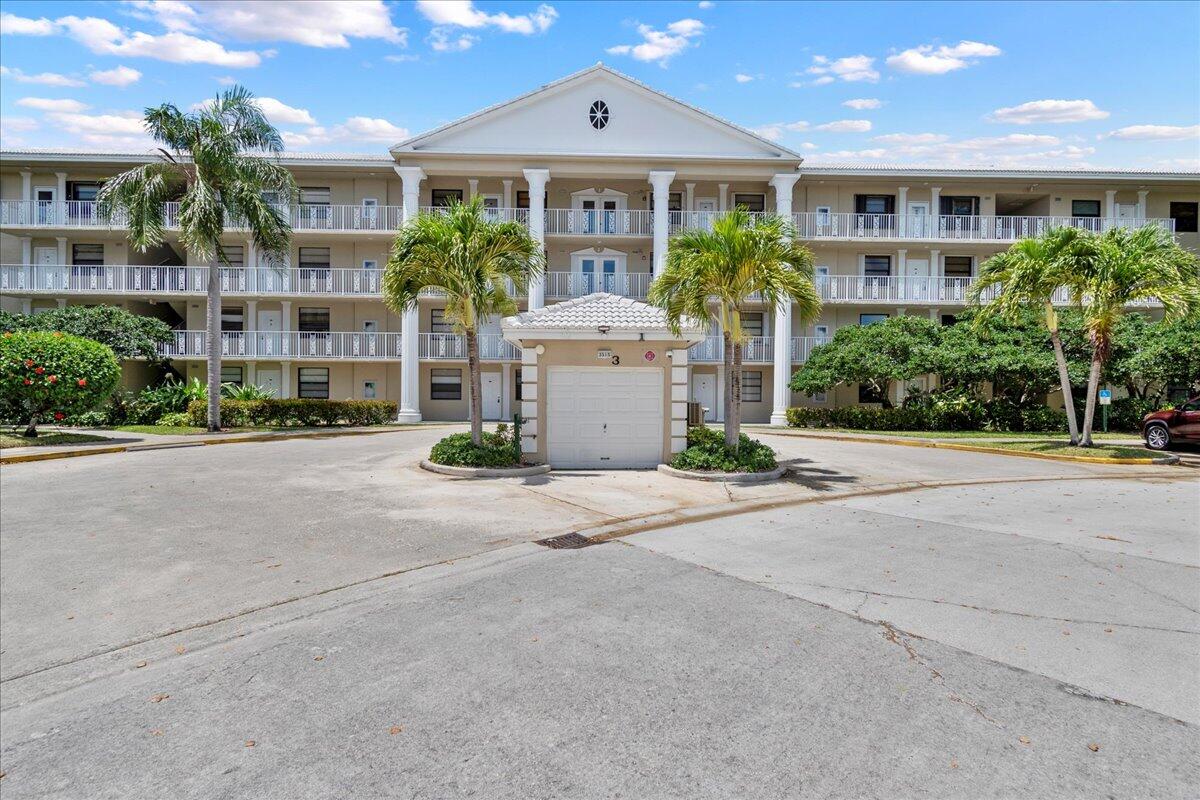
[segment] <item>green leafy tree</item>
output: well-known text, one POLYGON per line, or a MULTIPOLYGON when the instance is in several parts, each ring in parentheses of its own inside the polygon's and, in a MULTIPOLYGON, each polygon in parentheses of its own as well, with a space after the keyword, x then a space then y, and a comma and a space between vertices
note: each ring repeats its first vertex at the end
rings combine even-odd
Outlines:
POLYGON ((49 419, 61 420, 69 415, 91 410, 108 397, 120 380, 120 366, 111 348, 96 341, 59 332, 19 331, 0 334, 0 406, 5 416, 27 422, 24 436, 36 438, 38 422, 49 419))
POLYGON ((90 339, 108 345, 119 359, 144 359, 151 362, 160 361, 158 346, 171 341, 173 334, 169 325, 157 318, 133 314, 122 308, 109 305, 92 306, 70 306, 48 310, 29 315, 0 312, 0 331, 31 330, 58 331, 90 339))
POLYGON ((207 342, 208 428, 220 430, 220 342, 221 300, 218 265, 228 263, 220 248, 227 222, 247 230, 260 254, 281 259, 289 246, 291 229, 287 219, 269 202, 269 197, 291 199, 297 190, 292 175, 273 158, 282 150, 282 139, 245 88, 235 85, 195 111, 183 113, 171 103, 144 110, 146 131, 160 144, 158 160, 123 172, 105 183, 98 196, 100 213, 107 217, 118 211, 127 216, 130 243, 141 253, 165 243, 167 228, 165 202, 179 200, 179 241, 194 258, 209 265, 207 288, 207 342))
POLYGON ((1157 321, 1142 313, 1131 313, 1124 316, 1114 329, 1110 357, 1105 366, 1103 378, 1106 382, 1123 386, 1130 397, 1156 405, 1167 399, 1167 390, 1173 386, 1186 386, 1190 395, 1200 391, 1200 319, 1193 317, 1173 323, 1157 321))
POLYGON ((1025 238, 1013 244, 1005 251, 986 260, 972 289, 972 299, 981 305, 975 324, 983 325, 992 316, 1000 316, 1011 320, 1019 318, 1023 310, 1034 309, 1042 314, 1059 373, 1059 386, 1063 396, 1071 442, 1079 444, 1079 433, 1072 392, 1071 379, 1059 329, 1059 315, 1053 304, 1055 293, 1073 281, 1088 233, 1077 228, 1054 228, 1035 238, 1025 238))
POLYGON ((942 330, 938 324, 924 317, 898 316, 867 325, 852 325, 839 328, 829 342, 815 347, 800 369, 792 377, 791 388, 796 391, 811 394, 827 391, 841 385, 863 385, 880 398, 884 408, 891 408, 890 390, 895 381, 907 382, 934 370, 942 330))
POLYGON ((1088 235, 1070 278, 1071 294, 1081 301, 1084 324, 1091 346, 1091 359, 1081 445, 1092 447, 1092 429, 1100 377, 1111 355, 1115 330, 1133 304, 1155 300, 1163 307, 1163 322, 1168 324, 1187 319, 1193 321, 1200 312, 1200 260, 1193 254, 1180 247, 1171 233, 1157 226, 1147 226, 1132 230, 1117 226, 1100 235, 1088 235))
MULTIPOLYGON (((722 330, 725 374, 725 446, 736 451, 739 446, 742 348, 749 338, 741 323, 742 313, 751 297, 773 309, 781 302, 791 302, 803 320, 813 319, 820 313, 821 301, 813 280, 813 255, 809 249, 795 240, 789 221, 771 215, 756 220, 741 207, 715 218, 710 230, 695 229, 684 232, 670 239, 664 272, 653 281, 647 294, 650 302, 665 309, 667 320, 678 336, 686 318, 712 324, 711 302, 716 304, 716 320, 722 330)), ((775 342, 775 347, 790 347, 790 341, 775 342)))
POLYGON ((482 200, 474 197, 469 203, 453 203, 443 214, 419 216, 404 226, 396 235, 383 279, 384 300, 398 315, 415 306, 422 290, 437 289, 446 294, 446 320, 466 339, 470 385, 471 440, 477 447, 483 444, 481 383, 478 338, 479 325, 490 317, 515 313, 518 308, 508 290, 509 282, 519 294, 524 292, 530 280, 542 271, 544 258, 542 248, 522 223, 493 221, 484 216, 482 200))

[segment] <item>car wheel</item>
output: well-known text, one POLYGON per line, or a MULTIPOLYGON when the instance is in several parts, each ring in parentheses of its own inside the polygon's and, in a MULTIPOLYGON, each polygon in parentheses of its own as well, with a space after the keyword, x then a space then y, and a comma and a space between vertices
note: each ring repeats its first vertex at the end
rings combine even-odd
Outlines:
POLYGON ((1154 450, 1165 450, 1169 448, 1171 443, 1169 432, 1165 425, 1152 425, 1145 431, 1145 439, 1147 447, 1154 450))

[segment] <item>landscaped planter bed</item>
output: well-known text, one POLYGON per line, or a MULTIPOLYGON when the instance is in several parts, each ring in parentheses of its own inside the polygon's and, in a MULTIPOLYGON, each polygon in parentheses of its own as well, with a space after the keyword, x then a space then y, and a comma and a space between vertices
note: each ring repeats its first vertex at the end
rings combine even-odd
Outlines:
POLYGON ((494 478, 499 477, 527 477, 549 473, 552 468, 548 465, 521 465, 510 467, 472 467, 440 465, 425 459, 420 462, 421 469, 441 474, 458 477, 494 478))
POLYGON ((780 466, 772 470, 760 472, 736 472, 694 471, 677 469, 666 464, 660 464, 657 468, 659 472, 678 478, 703 481, 734 483, 757 483, 773 481, 782 478, 787 472, 789 468, 785 466, 780 466))

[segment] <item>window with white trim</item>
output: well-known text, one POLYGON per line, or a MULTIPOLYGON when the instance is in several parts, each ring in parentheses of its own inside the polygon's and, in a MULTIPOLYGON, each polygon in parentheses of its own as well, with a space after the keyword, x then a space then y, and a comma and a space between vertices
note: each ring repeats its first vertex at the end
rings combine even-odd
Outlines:
POLYGON ((241 332, 245 330, 244 321, 244 309, 240 306, 221 306, 221 328, 222 332, 241 332))
POLYGON ((741 322, 743 331, 747 336, 760 337, 764 335, 764 314, 761 312, 743 312, 741 315, 741 322))
POLYGON ((243 367, 239 366, 230 366, 222 365, 220 381, 223 384, 232 384, 239 387, 243 385, 243 367))
POLYGON ((863 257, 863 275, 867 277, 887 277, 891 275, 891 257, 887 255, 868 255, 863 257))
POLYGON ((377 398, 377 385, 376 381, 364 381, 363 384, 362 395, 363 399, 372 400, 377 398))
POLYGON ((741 398, 742 402, 762 402, 762 371, 743 371, 741 381, 741 398))
POLYGON ((462 400, 462 369, 435 368, 431 370, 430 393, 430 398, 434 400, 462 400))
POLYGON ((948 255, 944 257, 943 265, 944 269, 944 276, 950 278, 968 278, 972 276, 974 260, 972 256, 956 256, 948 255))
POLYGON ((765 211, 765 194, 757 193, 735 193, 733 196, 733 208, 744 207, 745 210, 753 213, 765 211))
POLYGON ((298 369, 298 394, 299 398, 323 399, 329 399, 329 368, 303 367, 298 369))
POLYGON ((430 310, 430 331, 433 333, 453 333, 453 325, 445 318, 445 309, 441 308, 434 308, 430 310))

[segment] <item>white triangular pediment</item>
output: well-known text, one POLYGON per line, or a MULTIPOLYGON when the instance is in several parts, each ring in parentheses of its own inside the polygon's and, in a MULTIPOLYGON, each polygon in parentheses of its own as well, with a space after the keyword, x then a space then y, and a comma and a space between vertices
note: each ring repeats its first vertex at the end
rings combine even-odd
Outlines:
POLYGON ((588 155, 601 156, 659 156, 799 160, 800 156, 752 133, 648 87, 601 64, 517 98, 403 142, 392 149, 396 155, 422 153, 588 155), (590 114, 596 101, 603 101, 608 113, 606 124, 598 130, 590 114))

